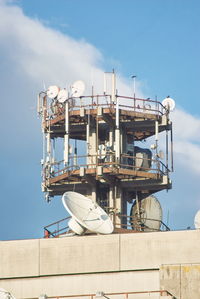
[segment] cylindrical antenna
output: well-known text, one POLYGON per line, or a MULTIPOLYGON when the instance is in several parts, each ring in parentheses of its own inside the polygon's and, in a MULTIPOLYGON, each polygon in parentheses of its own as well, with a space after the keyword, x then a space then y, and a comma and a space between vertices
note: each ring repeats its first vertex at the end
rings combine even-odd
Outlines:
POLYGON ((168 162, 169 156, 168 158, 169 154, 168 143, 168 130, 166 130, 166 160, 167 174, 168 172, 168 162))
POLYGON ((75 139, 74 144, 74 165, 77 166, 77 139, 75 139))
POLYGON ((113 68, 112 77, 112 101, 114 104, 115 100, 116 86, 116 76, 113 68))
POLYGON ((174 165, 173 160, 173 134, 172 125, 171 127, 171 131, 170 129, 171 135, 171 170, 173 173, 174 169, 173 163, 174 165))
POLYGON ((106 73, 104 71, 104 88, 103 91, 105 95, 106 93, 106 73))
POLYGON ((155 140, 157 143, 158 139, 158 132, 159 134, 158 125, 158 121, 156 121, 155 124, 155 140))
POLYGON ((69 108, 69 104, 68 101, 66 101, 65 106, 65 127, 64 144, 64 162, 67 166, 69 162, 69 110, 68 112, 69 108))
POLYGON ((136 77, 138 77, 136 75, 132 75, 131 77, 133 80, 133 92, 134 98, 135 100, 136 92, 136 83, 135 85, 136 81, 136 77))

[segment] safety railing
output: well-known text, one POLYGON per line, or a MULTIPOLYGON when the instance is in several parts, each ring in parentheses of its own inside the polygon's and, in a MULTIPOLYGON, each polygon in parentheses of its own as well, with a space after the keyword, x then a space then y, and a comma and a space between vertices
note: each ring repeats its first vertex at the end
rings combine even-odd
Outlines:
MULTIPOLYGON (((162 298, 162 296, 169 296, 169 298, 175 298, 171 293, 166 290, 151 290, 147 291, 143 291, 127 292, 111 292, 105 293, 101 291, 96 293, 95 295, 94 293, 88 294, 82 294, 70 295, 62 296, 64 295, 58 296, 50 296, 42 295, 47 297, 44 298, 54 299, 75 298, 80 299, 78 298, 91 299, 105 299, 103 298, 112 299, 123 299, 121 298, 128 299, 137 299, 146 297, 151 298, 162 298)), ((32 299, 36 299, 38 298, 34 298, 32 299)))
POLYGON ((153 173, 159 176, 167 175, 170 171, 164 163, 158 159, 154 159, 144 158, 136 156, 131 156, 127 154, 121 154, 121 159, 118 161, 116 161, 114 152, 113 154, 108 154, 102 155, 98 154, 94 155, 90 155, 70 156, 69 158, 69 162, 67 166, 64 164, 64 160, 57 162, 50 163, 50 162, 43 164, 43 182, 48 178, 56 177, 65 173, 73 174, 73 172, 81 168, 89 169, 93 168, 97 169, 98 166, 101 166, 105 168, 125 169, 133 171, 140 171, 148 173, 153 173))
MULTIPOLYGON (((95 109, 98 107, 115 109, 117 104, 119 107, 119 109, 129 110, 142 113, 148 113, 162 116, 163 115, 168 113, 168 111, 159 101, 155 100, 132 97, 117 95, 115 97, 115 101, 112 101, 112 96, 107 94, 102 94, 104 95, 82 96, 78 98, 74 97, 68 99, 69 107, 69 111, 77 110, 81 108, 88 109, 95 109)), ((43 115, 46 121, 47 120, 54 118, 65 113, 65 103, 60 103, 56 100, 49 100, 45 94, 46 93, 41 93, 40 97, 42 97, 39 101, 38 107, 39 105, 38 111, 39 115, 43 115)))
MULTIPOLYGON (((133 216, 123 215, 116 213, 111 212, 113 213, 110 213, 115 220, 114 221, 114 227, 120 229, 124 229, 128 231, 129 232, 133 232, 137 231, 141 232, 146 231, 152 232, 157 231, 169 231, 170 229, 164 222, 156 219, 144 218, 140 219, 137 217, 133 216), (158 228, 150 227, 146 225, 145 224, 146 221, 151 221, 151 223, 156 223, 158 228)), ((52 223, 44 227, 44 238, 55 238, 65 234, 69 232, 69 229, 68 222, 71 218, 71 216, 65 218, 52 223)), ((103 208, 109 213, 110 212, 106 210, 106 207, 103 208)))
POLYGON ((44 238, 53 238, 58 237, 63 234, 67 233, 68 229, 69 229, 68 225, 68 221, 72 218, 71 217, 70 215, 69 217, 67 217, 52 223, 44 227, 44 238))
POLYGON ((116 215, 119 220, 116 220, 115 227, 118 228, 123 228, 128 230, 141 231, 141 232, 144 231, 168 231, 171 229, 161 220, 143 217, 130 216, 126 215, 116 214, 116 215), (151 226, 146 225, 151 222, 151 226), (120 220, 122 221, 120 222, 116 222, 120 220), (157 228, 154 227, 157 226, 157 228))

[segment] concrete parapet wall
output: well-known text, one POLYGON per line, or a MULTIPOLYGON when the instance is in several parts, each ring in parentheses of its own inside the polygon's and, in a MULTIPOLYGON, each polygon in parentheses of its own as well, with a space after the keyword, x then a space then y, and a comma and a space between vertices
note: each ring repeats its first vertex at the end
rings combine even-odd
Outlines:
POLYGON ((160 268, 160 288, 164 290, 166 289, 171 293, 178 299, 199 299, 200 297, 200 263, 198 264, 191 264, 169 265, 162 265, 160 268))
POLYGON ((185 231, 150 233, 99 235, 81 236, 56 239, 27 240, 13 241, 0 241, 0 286, 10 291, 18 298, 37 298, 40 294, 44 293, 50 296, 62 296, 66 295, 94 293, 98 291, 110 292, 147 291, 157 291, 161 288, 167 290, 178 298, 187 299, 196 299, 195 294, 200 294, 200 268, 200 231, 185 231))
POLYGON ((127 234, 122 234, 120 237, 120 254, 121 252, 120 266, 122 270, 139 269, 159 268, 163 264, 195 263, 200 262, 200 230, 195 230, 191 231, 189 230, 187 231, 173 231, 167 232, 145 233, 131 234, 131 236, 127 234))
POLYGON ((31 240, 9 241, 0 241, 0 279, 2 278, 19 277, 38 276, 40 272, 39 265, 39 251, 40 241, 36 239, 37 240, 31 240))
MULTIPOLYGON (((127 292, 135 292, 143 290, 159 290, 159 271, 153 271, 143 271, 104 273, 78 275, 64 275, 44 277, 32 278, 10 279, 0 281, 0 286, 10 291, 17 298, 37 298, 41 294, 45 294, 49 296, 56 297, 70 295, 75 295, 94 294, 98 291, 102 291, 106 293, 127 292)), ((120 298, 122 298, 121 294, 120 298)))
POLYGON ((72 273, 105 272, 115 271, 119 271, 120 267, 120 258, 119 260, 120 248, 119 235, 114 235, 98 236, 94 236, 80 237, 70 237, 58 239, 44 239, 40 240, 40 275, 63 274, 72 273))
POLYGON ((56 239, 27 240, 13 241, 0 241, 0 278, 25 277, 66 274, 104 272, 149 269, 159 269, 162 264, 200 263, 200 231, 195 231, 178 231, 170 232, 123 234, 79 236, 56 239))

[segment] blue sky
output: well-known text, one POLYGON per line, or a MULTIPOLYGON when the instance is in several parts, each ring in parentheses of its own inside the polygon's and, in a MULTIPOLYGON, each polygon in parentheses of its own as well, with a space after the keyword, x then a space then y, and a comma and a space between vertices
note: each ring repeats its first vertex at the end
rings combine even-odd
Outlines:
POLYGON ((49 205, 44 201, 40 186, 40 160, 42 156, 42 140, 39 120, 36 114, 36 98, 45 81, 46 85, 55 84, 69 84, 75 80, 82 79, 89 83, 91 68, 98 74, 104 71, 116 70, 124 84, 131 86, 130 75, 137 74, 137 93, 153 99, 157 94, 159 101, 169 95, 175 99, 177 108, 173 113, 175 136, 175 171, 173 175, 173 190, 161 193, 157 195, 164 209, 165 219, 169 210, 169 224, 172 229, 182 229, 193 225, 193 219, 196 212, 200 207, 200 192, 198 187, 200 176, 200 103, 199 95, 200 63, 199 55, 200 51, 200 1, 170 0, 166 1, 156 0, 109 0, 93 1, 89 0, 13 1, 0 0, 0 50, 1 72, 0 77, 2 114, 1 157, 1 196, 0 207, 1 213, 0 222, 2 229, 0 233, 0 240, 42 237, 42 227, 66 215, 59 199, 55 199, 49 205))

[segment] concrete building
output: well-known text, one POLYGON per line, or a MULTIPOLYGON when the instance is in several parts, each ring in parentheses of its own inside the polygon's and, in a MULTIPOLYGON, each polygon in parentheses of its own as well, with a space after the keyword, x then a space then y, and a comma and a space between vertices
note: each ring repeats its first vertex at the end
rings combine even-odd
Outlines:
POLYGON ((62 298, 66 296, 90 297, 98 292, 104 292, 108 298, 172 298, 171 294, 178 299, 200 299, 200 230, 189 230, 187 231, 153 232, 101 235, 78 236, 62 238, 43 239, 12 241, 0 241, 0 287, 9 291, 18 299, 38 298, 43 294, 53 298, 62 298))

